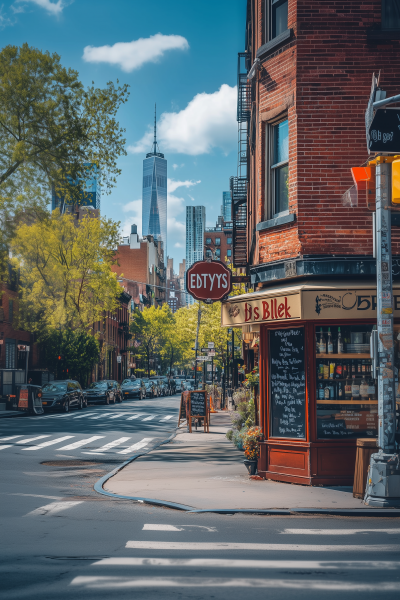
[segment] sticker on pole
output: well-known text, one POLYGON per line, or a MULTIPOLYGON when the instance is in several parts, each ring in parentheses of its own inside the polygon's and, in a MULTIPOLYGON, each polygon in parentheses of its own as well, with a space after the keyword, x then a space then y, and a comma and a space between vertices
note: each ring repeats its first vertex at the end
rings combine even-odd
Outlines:
POLYGON ((186 273, 186 290, 193 298, 210 303, 221 300, 231 292, 232 288, 232 278, 231 271, 221 261, 198 261, 189 268, 186 273))

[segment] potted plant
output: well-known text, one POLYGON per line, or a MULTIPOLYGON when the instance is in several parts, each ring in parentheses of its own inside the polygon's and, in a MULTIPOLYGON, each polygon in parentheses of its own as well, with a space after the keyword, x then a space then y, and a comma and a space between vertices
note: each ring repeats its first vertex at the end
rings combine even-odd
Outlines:
POLYGON ((260 447, 260 442, 263 436, 261 428, 257 426, 255 426, 248 429, 246 433, 243 436, 243 446, 246 459, 243 461, 250 475, 255 475, 257 468, 257 462, 259 457, 260 447))

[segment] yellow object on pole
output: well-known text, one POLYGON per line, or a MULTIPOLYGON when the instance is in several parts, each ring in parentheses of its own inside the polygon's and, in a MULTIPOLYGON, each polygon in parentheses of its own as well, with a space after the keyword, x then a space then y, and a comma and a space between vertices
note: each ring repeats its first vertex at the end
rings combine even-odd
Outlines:
POLYGON ((400 159, 397 159, 392 162, 392 175, 391 179, 392 185, 391 184, 392 198, 392 204, 400 204, 400 159))

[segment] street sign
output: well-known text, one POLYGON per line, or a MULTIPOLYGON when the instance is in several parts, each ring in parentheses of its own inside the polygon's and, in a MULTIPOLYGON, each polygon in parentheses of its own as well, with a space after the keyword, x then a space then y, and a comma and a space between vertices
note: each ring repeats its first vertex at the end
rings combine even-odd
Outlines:
POLYGON ((400 152, 400 109, 391 109, 381 109, 377 111, 374 117, 369 130, 369 150, 372 152, 381 152, 396 153, 400 152))
POLYGON ((17 345, 17 350, 20 351, 29 352, 30 348, 29 346, 25 345, 17 345))
POLYGON ((204 352, 208 352, 209 350, 208 346, 207 348, 201 348, 201 351, 204 352))
POLYGON ((122 361, 122 357, 121 355, 117 355, 117 363, 121 363, 122 361))
POLYGON ((214 349, 210 349, 208 353, 208 356, 212 357, 215 356, 216 353, 214 349))
POLYGON ((198 261, 189 267, 186 273, 186 288, 188 293, 197 300, 203 301, 210 303, 221 300, 231 292, 232 286, 231 271, 220 261, 198 261))
POLYGON ((207 361, 209 361, 212 359, 206 356, 199 356, 195 358, 197 359, 195 360, 205 362, 207 361))
POLYGON ((215 346, 214 342, 208 342, 208 347, 209 349, 213 349, 215 346))

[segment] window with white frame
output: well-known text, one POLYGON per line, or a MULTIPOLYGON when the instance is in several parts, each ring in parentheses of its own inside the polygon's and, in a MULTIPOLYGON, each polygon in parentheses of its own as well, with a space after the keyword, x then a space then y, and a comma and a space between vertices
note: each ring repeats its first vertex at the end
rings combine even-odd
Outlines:
POLYGON ((266 183, 265 198, 266 196, 265 218, 270 219, 277 216, 288 214, 289 206, 289 193, 288 189, 289 171, 289 130, 288 119, 286 118, 271 124, 267 124, 266 131, 266 175, 265 179, 266 183))
POLYGON ((265 0, 264 7, 264 27, 265 43, 272 40, 280 34, 288 29, 288 0, 265 0))

